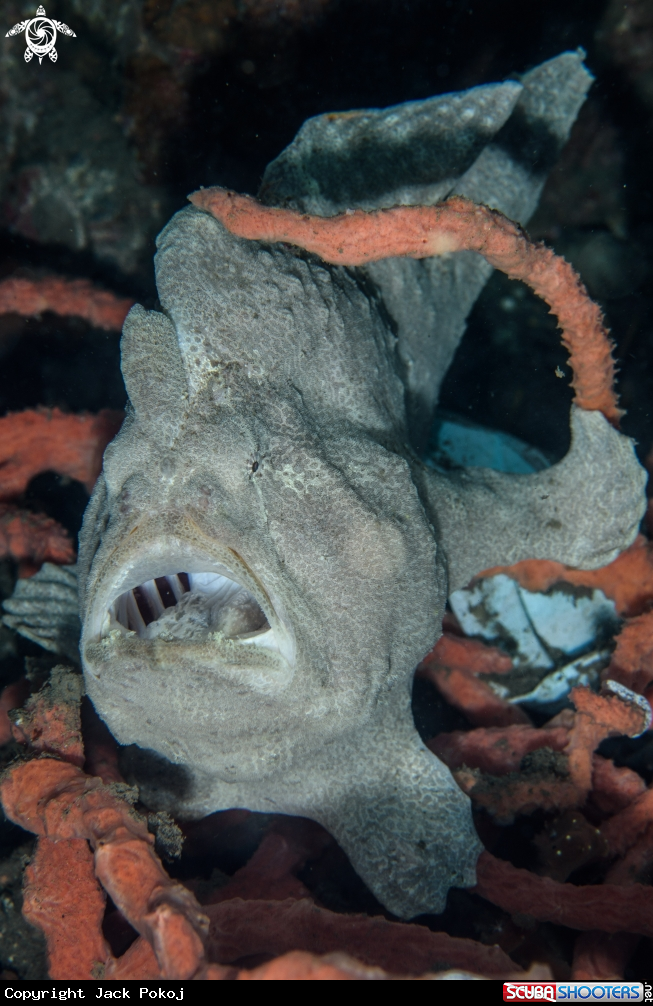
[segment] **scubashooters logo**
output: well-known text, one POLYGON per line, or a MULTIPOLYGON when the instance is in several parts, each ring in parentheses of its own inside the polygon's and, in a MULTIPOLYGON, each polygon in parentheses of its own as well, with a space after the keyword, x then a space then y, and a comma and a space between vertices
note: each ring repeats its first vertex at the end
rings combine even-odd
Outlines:
POLYGON ((579 1001, 592 1002, 620 1000, 639 1001, 644 1000, 644 985, 639 982, 607 981, 567 982, 542 982, 517 981, 503 983, 503 1000, 508 1002, 513 1001, 555 1002, 562 1001, 578 1003, 579 1001))
POLYGON ((48 55, 52 62, 56 62, 58 56, 55 44, 58 32, 67 36, 76 37, 75 33, 65 24, 46 17, 46 12, 43 6, 38 6, 35 18, 17 23, 7 32, 5 37, 20 35, 24 30, 27 47, 24 54, 25 61, 29 62, 36 54, 41 64, 44 55, 48 55))

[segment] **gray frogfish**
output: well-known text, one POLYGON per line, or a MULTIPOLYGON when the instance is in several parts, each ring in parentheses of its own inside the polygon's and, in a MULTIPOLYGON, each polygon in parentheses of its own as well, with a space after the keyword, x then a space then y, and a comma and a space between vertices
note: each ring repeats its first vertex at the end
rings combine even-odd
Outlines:
MULTIPOLYGON (((628 441, 598 413, 571 408, 572 448, 559 464, 526 476, 481 469, 436 471, 421 462, 441 383, 490 268, 477 254, 464 252, 425 260, 391 259, 357 269, 338 268, 296 248, 237 238, 209 213, 190 205, 176 214, 159 237, 155 263, 160 310, 132 309, 123 328, 122 368, 129 399, 126 422, 109 448, 80 533, 78 576, 83 630, 80 647, 87 694, 119 742, 143 750, 141 797, 152 806, 189 819, 232 807, 310 817, 329 829, 380 903, 401 918, 442 911, 449 887, 474 885, 479 844, 468 799, 419 737, 410 712, 414 668, 437 640, 448 595, 482 569, 527 558, 548 558, 587 568, 605 564, 633 541, 644 509, 644 474, 628 441)), ((454 192, 490 206, 525 224, 592 81, 578 53, 566 53, 514 80, 387 109, 312 118, 266 171, 259 200, 327 217, 348 210, 437 203, 454 192)))

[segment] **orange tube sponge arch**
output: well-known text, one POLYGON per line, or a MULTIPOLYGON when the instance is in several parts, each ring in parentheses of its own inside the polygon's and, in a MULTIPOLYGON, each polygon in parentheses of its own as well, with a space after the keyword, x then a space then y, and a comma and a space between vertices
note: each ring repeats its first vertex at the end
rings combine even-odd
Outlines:
POLYGON ((326 218, 265 206, 252 199, 215 186, 192 193, 188 198, 197 207, 209 212, 238 237, 269 242, 286 242, 313 252, 329 263, 359 267, 370 262, 391 257, 423 258, 467 250, 479 253, 494 267, 529 286, 549 305, 559 322, 564 346, 569 350, 576 404, 584 409, 601 411, 614 426, 622 414, 613 388, 614 366, 612 347, 599 307, 592 301, 572 266, 541 243, 532 242, 523 230, 500 213, 457 196, 435 206, 408 206, 369 212, 358 210, 326 218))

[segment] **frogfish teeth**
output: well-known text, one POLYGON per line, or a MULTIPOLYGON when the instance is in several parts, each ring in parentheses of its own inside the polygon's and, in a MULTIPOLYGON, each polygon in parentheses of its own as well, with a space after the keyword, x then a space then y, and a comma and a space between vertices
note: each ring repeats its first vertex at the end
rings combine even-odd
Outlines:
MULTIPOLYGON (((434 260, 392 260, 357 270, 335 267, 292 247, 237 238, 209 213, 191 206, 176 214, 159 237, 155 268, 161 311, 133 307, 123 327, 122 367, 130 404, 124 426, 109 447, 80 534, 81 652, 88 696, 119 742, 143 749, 144 792, 151 804, 190 819, 231 807, 312 817, 331 832, 385 908, 403 918, 442 910, 449 887, 473 885, 480 846, 469 805, 447 768, 421 743, 410 712, 414 669, 439 636, 447 595, 483 568, 537 556, 588 566, 604 564, 633 540, 644 507, 643 476, 631 446, 599 413, 573 408, 571 453, 559 464, 532 475, 512 476, 482 469, 439 474, 420 464, 417 451, 469 310, 490 270, 476 254, 462 253, 434 260)), ((455 191, 496 207, 524 222, 534 208, 545 174, 564 142, 591 79, 576 53, 566 53, 518 80, 350 117, 323 116, 309 122, 265 175, 262 201, 329 216, 348 208, 434 203, 455 191)))

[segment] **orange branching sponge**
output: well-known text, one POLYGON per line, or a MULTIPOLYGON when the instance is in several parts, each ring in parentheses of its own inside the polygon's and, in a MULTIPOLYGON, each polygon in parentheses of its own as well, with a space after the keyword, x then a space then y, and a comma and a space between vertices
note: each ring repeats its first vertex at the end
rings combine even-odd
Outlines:
POLYGON ((70 764, 80 767, 84 766, 85 756, 81 733, 80 701, 82 690, 80 677, 58 666, 52 671, 50 683, 30 697, 21 709, 17 709, 13 716, 12 735, 18 743, 26 745, 39 754, 55 754, 70 764))
POLYGON ((637 736, 647 729, 646 715, 641 706, 623 699, 617 695, 611 696, 597 695, 585 688, 573 688, 570 697, 577 710, 573 727, 570 732, 569 741, 565 749, 568 760, 570 773, 580 793, 587 795, 592 785, 592 755, 600 743, 609 736, 637 736))
POLYGON ((293 872, 333 842, 326 833, 309 822, 278 821, 245 866, 238 870, 227 884, 217 889, 203 908, 211 922, 206 950, 210 958, 227 964, 262 955, 278 955, 297 950, 315 953, 333 953, 345 950, 366 967, 382 968, 386 973, 419 975, 431 968, 433 960, 479 974, 498 975, 515 966, 502 950, 467 939, 454 938, 444 933, 434 933, 424 927, 388 921, 381 917, 335 913, 314 903, 309 891, 293 872))
POLYGON ((241 970, 237 975, 237 980, 386 980, 391 977, 378 968, 368 968, 344 954, 330 954, 318 956, 302 951, 293 951, 249 971, 241 970))
POLYGON ((591 796, 593 804, 604 813, 613 814, 623 809, 641 796, 646 790, 646 785, 642 777, 632 770, 626 767, 618 767, 609 759, 604 758, 598 754, 594 754, 592 760, 592 785, 591 796))
POLYGON ((95 327, 120 331, 125 318, 133 303, 131 299, 121 298, 110 292, 99 288, 86 279, 76 279, 72 280, 57 276, 48 276, 38 279, 11 277, 0 282, 0 314, 15 313, 28 317, 37 316, 48 310, 62 316, 75 316, 83 318, 95 327))
MULTIPOLYGON (((41 836, 36 854, 26 876, 25 915, 47 935, 51 977, 74 979, 200 978, 217 980, 248 977, 248 973, 205 962, 206 923, 210 923, 207 950, 226 963, 259 954, 278 954, 302 946, 314 952, 338 952, 344 945, 363 963, 355 962, 360 969, 383 967, 392 973, 421 975, 435 959, 480 975, 503 977, 516 971, 511 959, 500 948, 378 918, 337 914, 296 896, 282 901, 243 900, 236 896, 206 907, 204 915, 189 890, 169 879, 152 850, 152 839, 142 821, 113 790, 64 761, 43 756, 10 769, 0 788, 3 805, 9 818, 41 836), (142 935, 122 957, 113 959, 100 931, 105 899, 96 877, 125 917, 142 935)), ((374 977, 391 977, 379 971, 374 977)))
POLYGON ((465 766, 495 775, 503 775, 518 771, 524 756, 538 749, 545 747, 555 751, 562 751, 568 743, 569 731, 566 727, 536 728, 523 724, 514 724, 506 727, 479 728, 471 731, 456 731, 449 733, 441 733, 428 743, 428 748, 452 770, 465 766))
POLYGON ((627 622, 616 640, 616 646, 608 672, 610 678, 619 682, 634 691, 644 693, 653 681, 653 613, 647 612, 627 622))
POLYGON ((622 855, 650 830, 653 825, 653 789, 646 789, 632 802, 603 825, 601 830, 613 853, 622 855))
POLYGON ((51 410, 41 409, 9 414, 0 419, 0 499, 9 500, 22 494, 33 476, 45 471, 53 471, 81 481, 90 493, 101 470, 104 449, 120 428, 124 417, 122 412, 106 409, 96 414, 66 414, 56 408, 51 410))
MULTIPOLYGON (((583 806, 592 789, 597 768, 593 753, 604 738, 620 735, 636 736, 646 728, 646 714, 642 706, 617 696, 597 695, 585 688, 575 688, 570 696, 577 709, 569 729, 552 726, 518 734, 519 727, 513 727, 514 738, 504 731, 471 731, 465 739, 437 740, 430 745, 437 755, 439 746, 445 756, 463 766, 452 770, 457 782, 476 804, 485 808, 500 822, 509 823, 518 814, 528 814, 537 809, 551 810, 583 806), (525 768, 522 762, 515 770, 514 763, 521 750, 527 748, 522 756, 535 753, 544 755, 525 768), (505 771, 488 773, 479 770, 491 760, 505 771), (535 734, 542 734, 542 744, 535 744, 535 734), (477 761, 478 767, 468 763, 477 761)), ((641 791, 628 775, 627 785, 634 798, 641 791)), ((596 781, 606 789, 606 771, 596 781)))
POLYGON ((525 560, 506 567, 495 567, 483 571, 479 576, 487 577, 502 573, 516 580, 522 587, 532 592, 545 592, 558 583, 563 582, 592 589, 597 588, 614 601, 618 614, 625 618, 631 618, 649 610, 653 601, 653 544, 640 534, 630 547, 625 550, 609 565, 593 570, 578 570, 550 560, 525 560))
MULTIPOLYGON (((295 840, 293 834, 285 835, 282 829, 273 829, 263 839, 259 847, 245 865, 238 870, 224 886, 217 888, 208 899, 208 903, 213 904, 232 899, 247 900, 262 899, 280 901, 295 899, 310 898, 310 892, 293 872, 303 866, 309 854, 309 848, 304 844, 295 840)), ((325 844, 326 833, 323 833, 321 845, 325 844)), ((314 843, 311 853, 317 851, 314 843)))
POLYGON ((529 718, 520 707, 510 704, 495 694, 487 684, 476 677, 478 673, 508 673, 513 667, 509 657, 495 648, 486 646, 477 641, 456 636, 445 632, 436 645, 420 665, 417 673, 432 682, 451 705, 462 711, 473 724, 480 726, 507 726, 511 724, 530 724, 529 718))
POLYGON ((604 676, 618 682, 633 691, 643 694, 653 685, 653 613, 649 610, 653 604, 653 544, 640 534, 633 544, 608 565, 596 570, 577 570, 549 560, 526 560, 507 567, 496 567, 482 572, 483 577, 503 573, 517 580, 528 591, 547 591, 557 583, 562 583, 602 590, 605 595, 613 600, 618 613, 627 620, 616 640, 616 648, 609 667, 604 676))
MULTIPOLYGON (((123 414, 112 410, 103 410, 97 415, 66 415, 57 409, 49 410, 28 410, 0 418, 0 501, 13 500, 24 492, 31 478, 44 471, 53 471, 79 480, 91 491, 101 469, 103 450, 121 426, 123 414)), ((0 314, 14 312, 27 316, 35 316, 47 310, 63 315, 77 315, 102 328, 119 330, 133 302, 96 288, 88 281, 49 277, 37 280, 14 277, 0 282, 0 314)), ((61 526, 47 517, 0 506, 0 557, 11 557, 19 563, 19 576, 28 576, 36 572, 44 561, 66 564, 74 561, 75 553, 72 541, 61 526)))
POLYGON ((540 921, 552 922, 581 930, 600 930, 607 933, 626 932, 653 937, 653 887, 637 884, 626 886, 611 884, 577 886, 542 877, 501 860, 484 851, 480 856, 477 866, 478 884, 473 890, 509 913, 525 913, 540 921))
POLYGON ((27 913, 47 936, 51 974, 88 979, 98 976, 99 964, 115 977, 120 977, 124 968, 133 966, 135 956, 148 974, 154 967, 155 977, 186 978, 205 976, 204 939, 209 925, 192 893, 167 875, 153 849, 153 839, 145 823, 115 787, 85 774, 79 766, 84 762, 80 715, 81 678, 63 668, 54 669, 49 684, 32 698, 14 720, 14 736, 42 756, 12 765, 0 783, 0 797, 7 818, 39 836, 36 858, 28 878, 27 913), (115 961, 107 951, 98 964, 104 944, 97 923, 100 902, 105 901, 98 880, 126 919, 143 936, 154 951, 132 948, 132 955, 115 961), (63 930, 60 923, 64 903, 71 912, 75 904, 59 888, 66 873, 77 878, 79 901, 77 910, 96 936, 89 935, 86 957, 80 957, 74 974, 65 973, 76 942, 76 923, 63 930), (93 871, 82 849, 93 849, 93 871))
POLYGON ((465 767, 453 771, 453 775, 460 788, 472 799, 474 804, 487 810, 496 822, 501 825, 511 824, 517 815, 528 815, 537 810, 551 811, 577 806, 581 801, 578 789, 566 770, 566 762, 561 758, 562 764, 550 763, 549 759, 541 765, 536 763, 530 771, 525 770, 500 776, 487 774, 465 767))
POLYGON ((95 874, 117 907, 136 930, 144 935, 153 948, 163 977, 190 979, 204 967, 203 940, 208 922, 189 889, 170 879, 153 850, 153 840, 144 822, 114 790, 95 778, 87 776, 76 766, 50 757, 43 757, 14 766, 0 785, 0 796, 7 816, 22 827, 55 842, 77 840, 89 841, 95 857, 95 874))
POLYGON ((433 658, 437 663, 447 667, 463 668, 473 674, 488 674, 509 673, 513 668, 512 662, 509 656, 497 648, 485 644, 477 640, 455 635, 445 631, 427 659, 433 658))
POLYGON ((312 954, 337 953, 346 980, 428 977, 434 961, 482 976, 515 976, 515 965, 501 948, 379 918, 335 913, 314 904, 292 870, 331 839, 308 823, 297 834, 283 821, 269 834, 249 863, 232 878, 219 900, 202 910, 189 890, 168 877, 153 850, 153 840, 144 821, 123 798, 124 789, 87 775, 79 767, 84 757, 80 732, 81 678, 63 668, 54 669, 50 682, 14 717, 13 735, 40 756, 11 766, 0 783, 0 795, 7 817, 39 836, 36 853, 26 873, 24 911, 27 918, 44 932, 48 944, 50 974, 52 978, 123 980, 167 978, 217 980, 250 979, 252 974, 237 967, 241 958, 306 950, 299 968, 283 962, 256 977, 269 980, 282 977, 303 980, 307 966, 320 979, 339 976, 328 971, 335 962, 317 962, 312 954), (140 936, 119 959, 114 959, 101 931, 107 893, 140 936), (224 963, 207 964, 207 952, 224 963))
POLYGON ((102 921, 105 909, 105 896, 95 877, 93 857, 87 841, 77 838, 56 841, 43 837, 39 841, 33 858, 26 870, 23 894, 23 915, 46 936, 49 955, 49 976, 54 979, 67 980, 85 980, 104 977, 106 963, 110 958, 110 951, 102 935, 102 921))
POLYGON ((419 669, 419 675, 432 681, 446 700, 453 706, 463 712, 472 723, 485 726, 494 725, 525 724, 529 722, 526 714, 518 705, 511 705, 494 693, 487 684, 481 681, 473 674, 462 668, 451 668, 432 662, 424 662, 419 669))
MULTIPOLYGON (((103 977, 111 955, 101 931, 106 898, 95 876, 93 854, 84 838, 70 838, 60 841, 41 836, 25 875, 23 894, 23 915, 45 934, 49 952, 49 974, 53 979, 71 980, 103 977)), ((40 752, 54 751, 73 764, 82 764, 84 756, 81 740, 79 708, 80 682, 77 676, 52 672, 58 681, 34 695, 14 717, 12 728, 14 738, 40 752), (68 691, 77 701, 56 701, 63 691, 68 691)))
POLYGON ((60 564, 69 564, 75 562, 75 551, 73 543, 67 531, 55 520, 43 514, 36 513, 7 504, 0 504, 0 558, 11 558, 18 563, 20 577, 31 575, 39 569, 44 561, 60 564))
MULTIPOLYGON (((366 967, 345 953, 334 953, 321 956, 301 951, 293 951, 251 970, 242 970, 236 974, 229 973, 223 977, 238 980, 433 980, 447 977, 451 972, 428 973, 418 976, 399 974, 389 974, 380 968, 366 967)), ((517 972, 505 973, 500 976, 503 980, 536 981, 550 981, 552 977, 551 972, 547 965, 536 964, 527 972, 517 972)), ((484 978, 484 975, 474 974, 456 969, 455 977, 484 978)))
MULTIPOLYGON (((120 428, 124 413, 106 409, 95 415, 88 414, 74 415, 66 414, 56 409, 27 410, 0 417, 0 500, 6 501, 21 496, 34 476, 45 471, 53 471, 81 481, 90 493, 101 469, 104 449, 120 428)), ((0 558, 9 557, 19 563, 19 576, 31 576, 45 561, 67 565, 75 561, 75 548, 67 531, 52 518, 0 502, 0 558)))
POLYGON ((640 936, 630 933, 618 933, 610 934, 589 931, 580 934, 575 942, 571 980, 582 981, 618 980, 623 979, 625 968, 640 941, 640 936))
POLYGON ((207 949, 210 957, 228 963, 247 957, 262 955, 278 956, 294 949, 324 954, 345 950, 366 966, 382 968, 389 973, 419 975, 432 969, 434 961, 482 975, 500 976, 516 967, 500 946, 487 946, 474 940, 452 937, 442 932, 433 932, 423 926, 388 921, 382 917, 336 913, 321 907, 308 899, 266 900, 244 900, 233 898, 204 908, 211 921, 207 949))
POLYGON ((197 191, 188 197, 195 206, 211 213, 238 237, 269 242, 287 242, 317 254, 327 262, 353 267, 390 257, 424 258, 460 251, 474 251, 511 278, 523 281, 545 300, 559 320, 564 345, 569 349, 576 403, 584 409, 601 411, 615 425, 622 414, 613 388, 614 366, 612 347, 599 307, 592 301, 572 266, 541 243, 533 243, 521 228, 500 213, 456 196, 436 206, 410 206, 367 212, 359 210, 327 218, 262 205, 254 199, 217 187, 197 191))
POLYGON ((649 824, 640 837, 627 851, 624 855, 619 857, 608 870, 605 877, 605 881, 610 884, 629 885, 640 883, 649 884, 653 862, 653 824, 649 824))

